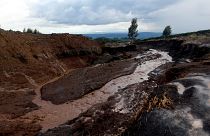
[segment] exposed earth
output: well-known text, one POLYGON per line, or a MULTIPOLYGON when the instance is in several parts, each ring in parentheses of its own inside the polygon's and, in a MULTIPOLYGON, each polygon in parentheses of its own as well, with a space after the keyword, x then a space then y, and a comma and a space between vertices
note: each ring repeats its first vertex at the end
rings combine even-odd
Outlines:
POLYGON ((194 33, 179 35, 165 39, 160 38, 141 41, 137 41, 131 45, 127 43, 108 43, 103 45, 80 35, 60 34, 42 35, 44 34, 31 34, 16 32, 9 32, 0 30, 0 127, 0 136, 20 136, 24 135, 35 136, 72 136, 88 135, 92 136, 111 135, 136 136, 141 135, 146 136, 161 135, 159 136, 172 135, 189 135, 198 136, 202 135, 206 136, 210 135, 210 31, 203 31, 194 33))

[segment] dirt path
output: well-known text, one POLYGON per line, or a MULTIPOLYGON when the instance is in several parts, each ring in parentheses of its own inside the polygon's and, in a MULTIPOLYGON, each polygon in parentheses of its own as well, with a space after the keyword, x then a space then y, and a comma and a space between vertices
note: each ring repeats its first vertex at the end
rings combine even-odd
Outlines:
MULTIPOLYGON (((127 86, 135 83, 142 82, 148 79, 148 73, 152 71, 159 66, 166 63, 170 61, 172 61, 172 59, 167 53, 163 52, 159 52, 155 50, 154 50, 149 51, 143 55, 160 54, 161 54, 161 57, 157 59, 148 61, 138 66, 133 74, 125 76, 120 77, 112 80, 100 89, 86 95, 80 99, 70 102, 64 104, 56 105, 55 105, 48 101, 41 100, 40 88, 39 86, 36 90, 37 95, 33 101, 36 104, 40 106, 40 109, 29 113, 24 116, 26 118, 33 118, 38 116, 40 119, 40 123, 42 127, 42 132, 55 127, 66 122, 66 121, 71 120, 78 116, 81 113, 87 110, 92 106, 98 103, 104 102, 105 101, 116 92, 121 88, 125 88, 127 86)), ((56 81, 58 78, 51 80, 50 82, 56 81)), ((141 55, 136 58, 141 59, 141 55)))

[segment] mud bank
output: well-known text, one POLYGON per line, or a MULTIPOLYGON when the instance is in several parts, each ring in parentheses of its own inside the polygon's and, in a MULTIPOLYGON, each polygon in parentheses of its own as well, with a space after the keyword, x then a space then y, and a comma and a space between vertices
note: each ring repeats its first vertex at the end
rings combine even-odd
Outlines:
MULTIPOLYGON (((45 85, 41 88, 41 96, 43 100, 47 100, 52 102, 54 104, 61 104, 71 100, 75 100, 92 91, 100 88, 108 82, 116 78, 133 73, 137 66, 137 64, 146 61, 157 58, 158 57, 158 52, 152 51, 151 53, 151 51, 146 54, 140 57, 135 58, 126 60, 118 61, 113 62, 105 64, 93 66, 94 67, 89 67, 72 71, 56 81, 45 85)), ((145 73, 146 71, 148 69, 145 69, 145 73)))
MULTIPOLYGON (((155 59, 150 60, 140 61, 139 65, 136 69, 133 74, 117 78, 109 82, 99 90, 93 92, 93 95, 89 98, 92 100, 97 101, 96 98, 101 100, 100 102, 93 104, 95 105, 90 106, 88 111, 83 113, 78 117, 73 120, 69 119, 70 121, 53 129, 48 130, 46 133, 40 135, 60 135, 58 134, 67 135, 69 134, 74 135, 83 135, 81 134, 88 135, 101 135, 112 134, 116 133, 117 134, 126 128, 127 125, 125 125, 126 122, 132 120, 136 114, 135 110, 137 110, 141 107, 148 95, 147 93, 133 87, 133 91, 131 88, 137 84, 144 84, 142 88, 148 87, 150 83, 142 83, 148 80, 149 76, 147 75, 156 68, 161 65, 171 61, 172 59, 167 53, 154 50, 151 50, 144 54, 138 56, 136 59, 139 60, 148 58, 150 56, 156 56, 156 54, 160 54, 160 57, 155 59), (104 92, 96 97, 95 96, 98 92, 104 92), (100 121, 102 124, 98 124, 100 121), (114 125, 111 129, 110 127, 114 125)), ((155 82, 151 82, 149 87, 147 88, 152 88, 156 86, 155 82)), ((76 100, 78 104, 82 99, 87 98, 86 97, 76 100)))
POLYGON ((210 44, 205 42, 206 41, 200 42, 190 41, 183 39, 170 39, 166 40, 158 40, 142 42, 136 42, 136 49, 139 51, 151 49, 157 49, 169 52, 169 55, 172 56, 173 60, 175 61, 179 61, 183 59, 192 59, 190 60, 197 59, 201 59, 210 52, 210 48, 206 45, 210 44))
POLYGON ((91 67, 84 68, 71 71, 70 73, 65 75, 56 81, 45 85, 41 88, 41 98, 44 100, 50 101, 54 104, 61 104, 69 101, 78 99, 92 91, 100 88, 108 82, 115 78, 133 73, 136 67, 138 62, 134 59, 129 59, 131 60, 118 61, 107 64, 98 65, 91 67))

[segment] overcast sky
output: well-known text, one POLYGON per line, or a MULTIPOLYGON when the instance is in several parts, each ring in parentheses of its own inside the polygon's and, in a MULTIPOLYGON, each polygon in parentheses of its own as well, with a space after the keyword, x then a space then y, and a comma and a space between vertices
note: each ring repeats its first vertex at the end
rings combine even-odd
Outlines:
POLYGON ((45 33, 61 32, 72 33, 81 33, 126 32, 130 24, 130 20, 135 17, 138 17, 139 31, 150 32, 161 32, 166 25, 171 25, 174 33, 194 31, 205 29, 210 29, 210 0, 0 0, 0 24, 3 29, 23 30, 24 27, 36 28, 45 33))

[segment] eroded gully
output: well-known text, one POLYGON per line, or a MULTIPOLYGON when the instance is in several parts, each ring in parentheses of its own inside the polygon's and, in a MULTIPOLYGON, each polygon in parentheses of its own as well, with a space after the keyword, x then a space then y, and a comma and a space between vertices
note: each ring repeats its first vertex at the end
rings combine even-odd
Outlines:
MULTIPOLYGON (((77 100, 58 105, 54 105, 49 101, 45 101, 41 99, 40 88, 42 87, 38 87, 36 90, 36 94, 37 94, 33 101, 33 103, 37 104, 40 108, 25 115, 23 118, 30 119, 38 118, 38 123, 41 124, 42 128, 42 132, 55 127, 75 118, 81 113, 86 111, 87 110, 92 106, 99 103, 104 102, 111 96, 115 94, 118 90, 124 88, 129 85, 142 82, 146 80, 148 80, 148 74, 156 68, 168 62, 172 62, 172 58, 165 52, 155 50, 151 50, 141 55, 137 55, 136 59, 142 59, 140 58, 146 55, 160 54, 161 56, 159 58, 152 60, 146 61, 138 65, 136 69, 133 74, 128 75, 124 76, 114 79, 107 83, 101 88, 90 93, 77 100)), ((49 81, 51 82, 55 81, 56 79, 53 80, 53 81, 49 81)))

